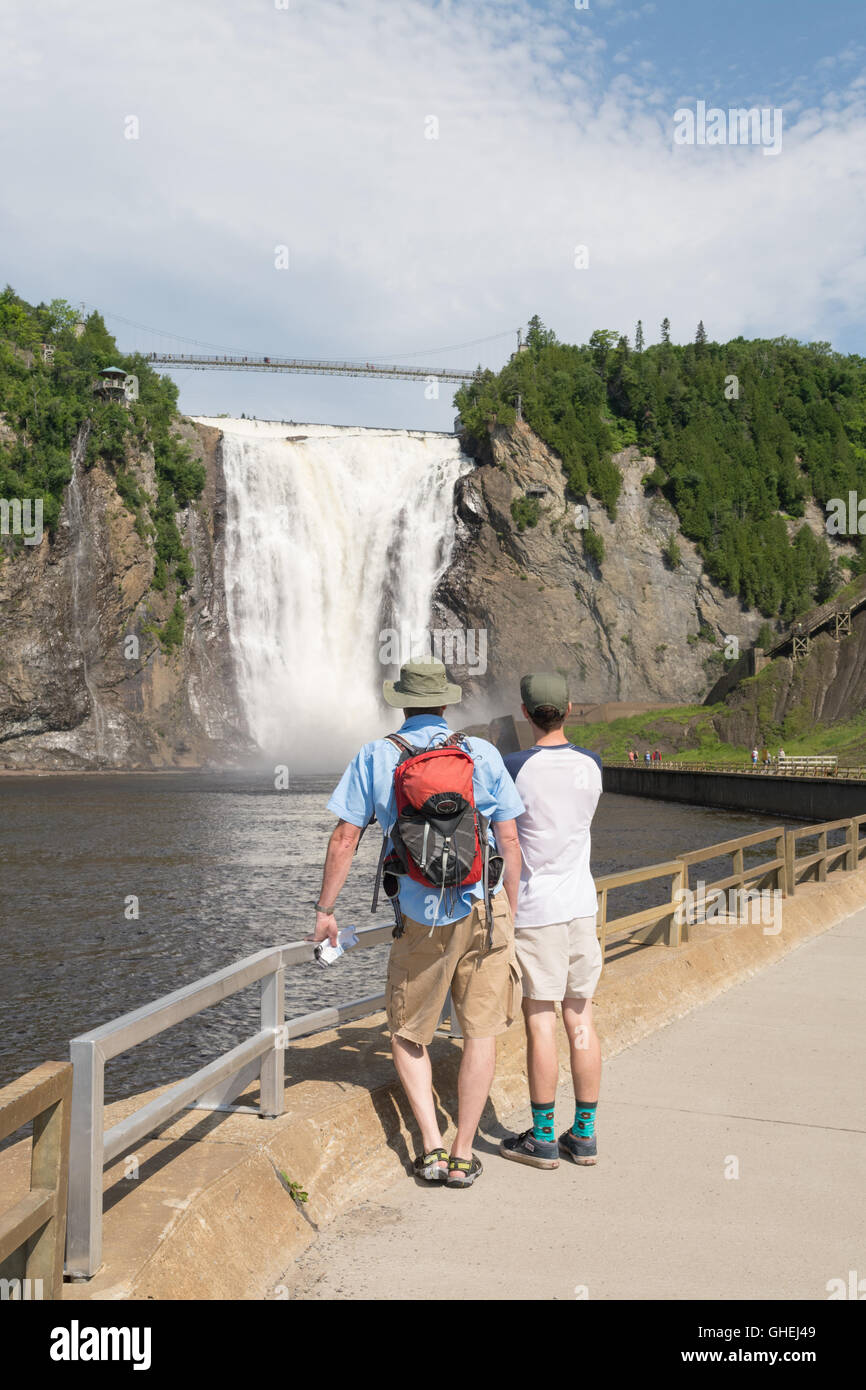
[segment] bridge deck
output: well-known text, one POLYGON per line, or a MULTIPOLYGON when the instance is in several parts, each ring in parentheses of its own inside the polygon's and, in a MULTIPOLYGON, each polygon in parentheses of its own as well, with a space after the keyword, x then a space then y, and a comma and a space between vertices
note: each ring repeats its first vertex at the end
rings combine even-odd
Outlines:
POLYGON ((313 375, 325 374, 352 377, 380 377, 404 380, 433 380, 460 383, 471 380, 477 373, 473 370, 432 367, 422 367, 366 362, 284 358, 260 356, 214 356, 152 353, 147 354, 147 359, 152 365, 194 370, 222 370, 280 372, 313 375))

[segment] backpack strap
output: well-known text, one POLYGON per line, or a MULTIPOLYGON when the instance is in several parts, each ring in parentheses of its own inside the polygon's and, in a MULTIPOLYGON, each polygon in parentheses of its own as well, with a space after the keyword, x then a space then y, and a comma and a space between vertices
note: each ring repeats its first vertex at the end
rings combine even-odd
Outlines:
MULTIPOLYGON (((377 865, 370 911, 374 914, 377 910, 384 863, 386 856, 386 846, 388 837, 383 828, 382 844, 377 865)), ((396 733, 385 736, 385 741, 389 741, 398 751, 400 755, 397 766, 420 750, 416 749, 410 742, 396 733)), ((375 814, 368 823, 372 824, 375 819, 375 814)))

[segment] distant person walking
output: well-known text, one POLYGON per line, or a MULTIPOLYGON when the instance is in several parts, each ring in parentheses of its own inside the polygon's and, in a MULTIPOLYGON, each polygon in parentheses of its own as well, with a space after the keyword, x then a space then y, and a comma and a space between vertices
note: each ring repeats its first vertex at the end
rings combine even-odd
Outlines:
POLYGON ((634 750, 630 749, 628 753, 628 759, 630 764, 634 764, 636 760, 636 754, 634 750))
POLYGON ((661 756, 660 751, 657 749, 653 751, 652 757, 653 763, 661 764, 661 756))
POLYGON ((405 663, 396 682, 384 682, 385 703, 403 709, 404 721, 397 734, 367 742, 346 769, 327 806, 339 819, 328 846, 312 941, 337 943, 336 899, 344 885, 362 832, 375 815, 383 831, 382 869, 384 887, 395 906, 396 925, 388 969, 386 1005, 394 1063, 421 1133, 422 1152, 413 1165, 417 1179, 469 1187, 483 1171, 472 1147, 494 1074, 497 1036, 510 1026, 520 1005, 519 973, 515 959, 512 908, 516 905, 521 863, 515 819, 525 809, 497 749, 484 739, 451 734, 443 716, 445 707, 461 700, 461 688, 449 682, 441 661, 405 663), (449 1156, 439 1126, 428 1051, 449 991, 463 1035, 457 1130, 449 1156), (501 881, 484 884, 494 837, 500 853, 501 881), (453 790, 442 790, 436 780, 456 779, 453 790), (444 800, 451 800, 452 812, 444 812, 444 800))
POLYGON ((756 766, 758 762, 758 751, 757 747, 753 747, 751 759, 753 766, 756 766))
POLYGON ((592 1000, 602 967, 601 947, 596 934, 597 896, 590 868, 590 827, 602 789, 600 757, 568 742, 562 728, 571 709, 565 679, 556 673, 526 675, 521 682, 522 707, 537 741, 530 749, 506 755, 505 763, 525 808, 517 820, 522 862, 515 923, 516 952, 522 975, 524 1016, 527 1035, 527 1067, 532 1115, 532 1129, 501 1141, 500 1152, 507 1159, 546 1169, 558 1167, 560 1154, 581 1166, 597 1162, 595 1119, 601 1076, 601 1049, 592 1018, 592 1000), (555 1004, 559 1002, 569 1043, 575 1103, 574 1122, 556 1140, 554 1118, 559 1069, 555 1004))
POLYGON ((644 757, 645 765, 650 767, 651 761, 651 754, 649 749, 646 749, 644 757))

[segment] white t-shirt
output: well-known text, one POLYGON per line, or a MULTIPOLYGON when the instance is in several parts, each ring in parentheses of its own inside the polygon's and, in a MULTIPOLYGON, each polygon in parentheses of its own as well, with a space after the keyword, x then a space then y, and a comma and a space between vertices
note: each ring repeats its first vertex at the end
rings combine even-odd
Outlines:
POLYGON ((516 820, 522 855, 522 867, 515 924, 516 928, 538 927, 597 914, 597 896, 590 868, 590 827, 602 789, 601 760, 597 754, 569 744, 541 745, 505 756, 504 761, 526 809, 516 820))

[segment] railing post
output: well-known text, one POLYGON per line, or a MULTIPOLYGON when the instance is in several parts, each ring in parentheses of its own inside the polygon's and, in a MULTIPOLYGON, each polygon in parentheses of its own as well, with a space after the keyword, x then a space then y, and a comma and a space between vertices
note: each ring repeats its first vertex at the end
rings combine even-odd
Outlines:
POLYGON ((733 868, 733 873, 739 877, 738 887, 742 886, 744 874, 744 852, 742 847, 734 850, 732 854, 733 868))
POLYGON ((599 891, 599 906, 598 906, 602 956, 603 962, 606 957, 607 903, 607 887, 602 887, 599 891))
POLYGON ((285 1112, 285 1039, 283 1035, 283 1025, 285 1021, 285 975, 284 968, 281 964, 277 969, 261 979, 261 1030, 274 1030, 274 1047, 262 1056, 260 1072, 260 1112, 262 1116, 275 1117, 285 1112))
POLYGON ((670 899, 672 910, 665 935, 665 945, 679 947, 682 943, 682 924, 685 904, 687 900, 684 895, 684 891, 687 887, 687 867, 683 862, 676 873, 671 876, 670 899), (680 899, 676 902, 676 894, 680 889, 680 899))
POLYGON ((854 871, 858 865, 858 852, 859 830, 856 819, 852 817, 849 822, 846 833, 846 839, 848 848, 846 858, 846 869, 850 872, 854 871))
POLYGON ((818 837, 818 851, 824 856, 819 861, 817 867, 817 879, 820 883, 826 881, 827 873, 827 862, 826 858, 827 848, 827 831, 821 831, 818 837))
POLYGON ((775 883, 776 890, 780 892, 784 898, 787 894, 786 844, 786 836, 783 828, 775 843, 775 858, 782 861, 781 866, 776 870, 775 883))
POLYGON ((100 1048, 91 1041, 74 1041, 69 1045, 73 1067, 67 1227, 67 1271, 72 1277, 91 1278, 102 1262, 102 1216, 104 1149, 104 1060, 100 1048))
POLYGON ((32 1190, 38 1188, 54 1189, 55 1197, 55 1214, 27 1244, 25 1256, 25 1277, 31 1280, 40 1280, 49 1291, 48 1298, 59 1301, 62 1296, 66 1217, 69 1151, 71 1087, 67 1079, 63 1095, 52 1107, 34 1117, 30 1185, 32 1190))
POLYGON ((794 832, 787 831, 784 836, 785 844, 785 896, 794 896, 796 887, 795 874, 796 842, 794 832))

